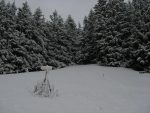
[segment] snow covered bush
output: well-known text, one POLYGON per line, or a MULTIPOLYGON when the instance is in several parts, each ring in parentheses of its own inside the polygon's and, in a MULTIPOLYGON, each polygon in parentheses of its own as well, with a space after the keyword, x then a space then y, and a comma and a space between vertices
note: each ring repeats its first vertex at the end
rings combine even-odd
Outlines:
POLYGON ((45 76, 43 80, 35 85, 34 88, 34 94, 37 95, 44 97, 50 97, 57 96, 58 95, 58 91, 56 90, 55 92, 54 87, 54 86, 50 84, 49 80, 47 75, 49 70, 52 70, 52 67, 50 66, 42 66, 41 69, 46 71, 45 74, 45 76))
POLYGON ((41 96, 48 97, 49 97, 54 89, 52 89, 49 81, 47 77, 47 75, 46 75, 43 81, 39 83, 38 82, 36 86, 35 84, 34 90, 34 94, 41 96))

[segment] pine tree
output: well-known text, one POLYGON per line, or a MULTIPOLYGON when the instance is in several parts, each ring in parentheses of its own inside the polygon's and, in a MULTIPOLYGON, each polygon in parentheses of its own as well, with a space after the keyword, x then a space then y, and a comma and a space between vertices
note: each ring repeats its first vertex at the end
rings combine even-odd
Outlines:
POLYGON ((132 30, 132 34, 129 38, 130 45, 131 49, 129 53, 130 53, 130 61, 128 65, 128 67, 135 68, 133 69, 140 70, 144 70, 149 67, 149 61, 147 59, 148 53, 149 51, 148 46, 149 48, 147 33, 148 35, 149 29, 148 24, 150 20, 146 17, 149 17, 149 13, 147 13, 149 8, 150 3, 149 2, 148 0, 133 0, 132 4, 133 8, 132 13, 133 14, 132 19, 132 23, 133 27, 132 30))
POLYGON ((3 62, 1 66, 2 66, 3 70, 4 71, 8 73, 9 73, 14 70, 14 66, 12 62, 14 59, 14 57, 12 53, 11 42, 11 41, 13 38, 13 34, 15 31, 15 27, 16 23, 15 18, 16 20, 16 9, 17 11, 15 4, 16 3, 7 3, 6 5, 5 1, 2 0, 0 4, 2 5, 0 5, 1 13, 0 19, 1 23, 0 21, 2 28, 1 35, 2 39, 0 39, 3 47, 1 49, 0 47, 1 52, 1 56, 3 60, 3 62))
POLYGON ((82 55, 82 48, 81 50, 82 46, 81 48, 83 37, 83 29, 80 23, 78 23, 77 32, 77 40, 75 41, 76 53, 75 59, 75 63, 78 63, 76 64, 80 63, 80 62, 82 55))
POLYGON ((81 51, 81 57, 79 62, 83 63, 81 64, 96 63, 96 59, 97 53, 95 46, 96 42, 94 32, 95 21, 94 14, 93 10, 91 10, 88 16, 89 17, 85 17, 84 22, 83 34, 83 38, 81 46, 82 53, 81 51))
POLYGON ((64 22, 61 16, 59 15, 58 14, 56 10, 51 16, 50 14, 50 21, 51 22, 47 23, 48 26, 48 30, 50 31, 48 34, 49 38, 48 36, 48 43, 47 47, 48 55, 49 56, 48 61, 49 65, 53 65, 55 67, 63 67, 67 65, 70 65, 72 63, 69 51, 68 40, 68 36, 65 32, 64 27, 64 22))
POLYGON ((42 12, 40 8, 37 8, 34 13, 33 16, 34 21, 35 19, 35 25, 36 23, 38 27, 38 24, 40 27, 40 23, 41 24, 45 21, 44 16, 42 13, 42 12))
POLYGON ((68 37, 68 41, 69 45, 68 44, 69 50, 69 51, 71 55, 72 58, 71 58, 74 63, 75 61, 77 49, 76 44, 77 40, 78 42, 77 35, 78 35, 77 32, 77 28, 76 24, 74 20, 71 16, 70 14, 66 20, 64 26, 65 24, 65 31, 68 37))
POLYGON ((32 20, 32 14, 29 6, 27 2, 23 3, 23 4, 22 8, 19 8, 19 10, 17 14, 17 21, 18 25, 17 26, 17 30, 21 32, 24 32, 28 38, 30 37, 31 39, 31 37, 30 33, 32 32, 30 32, 32 28, 31 27, 32 23, 31 18, 32 20))
POLYGON ((1 0, 0 5, 0 34, 2 38, 4 35, 5 28, 3 26, 3 21, 4 21, 6 17, 5 16, 6 12, 5 14, 6 5, 5 0, 1 0))
POLYGON ((123 33, 124 35, 123 31, 122 33, 123 29, 126 29, 126 22, 124 20, 126 17, 126 2, 125 4, 124 0, 111 0, 113 1, 109 1, 107 5, 108 11, 106 12, 107 14, 107 18, 108 18, 106 23, 107 25, 107 38, 109 43, 107 47, 108 51, 107 56, 106 54, 107 61, 107 65, 114 66, 122 66, 124 62, 123 63, 124 57, 122 53, 123 48, 122 47, 122 42, 124 42, 124 40, 123 33))
POLYGON ((106 22, 108 18, 106 13, 107 9, 106 5, 107 1, 105 0, 98 0, 97 4, 95 5, 94 10, 95 14, 94 12, 95 22, 94 31, 96 43, 95 45, 96 47, 97 54, 96 58, 98 63, 102 65, 105 65, 105 61, 106 63, 105 58, 106 60, 105 56, 107 51, 106 46, 107 48, 108 42, 106 41, 107 29, 106 31, 107 27, 106 22))

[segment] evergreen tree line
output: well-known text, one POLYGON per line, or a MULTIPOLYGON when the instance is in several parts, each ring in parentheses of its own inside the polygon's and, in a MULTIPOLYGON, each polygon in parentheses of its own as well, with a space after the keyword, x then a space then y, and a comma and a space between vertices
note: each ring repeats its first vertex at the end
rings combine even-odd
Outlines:
POLYGON ((81 51, 77 53, 80 54, 78 58, 78 63, 81 64, 97 63, 104 66, 126 67, 141 71, 150 71, 150 0, 132 0, 132 2, 126 2, 123 0, 98 0, 98 1, 94 8, 90 11, 89 16, 85 17, 84 22, 83 37, 81 43, 81 47, 80 45, 81 51))
POLYGON ((37 8, 34 13, 32 13, 29 6, 27 2, 23 3, 23 5, 21 8, 17 8, 14 3, 6 3, 5 0, 1 0, 0 3, 0 73, 7 72, 5 73, 21 72, 28 71, 26 70, 33 71, 40 70, 40 67, 44 65, 50 65, 54 67, 55 68, 59 68, 74 64, 75 64, 76 59, 77 44, 79 44, 75 41, 79 38, 78 34, 81 34, 80 25, 78 28, 77 26, 73 18, 72 18, 70 14, 67 19, 64 21, 62 17, 55 10, 50 16, 50 17, 49 21, 46 21, 44 17, 40 8, 37 8))
POLYGON ((65 21, 55 10, 50 16, 49 21, 46 21, 44 17, 40 8, 37 8, 34 13, 32 13, 29 6, 26 1, 21 8, 17 8, 14 3, 5 3, 5 0, 1 0, 0 3, 0 73, 6 72, 7 73, 19 72, 23 72, 27 70, 31 71, 35 71, 40 70, 40 67, 44 65, 50 65, 56 68, 60 68, 71 65, 76 64, 97 64, 107 66, 129 67, 137 70, 141 70, 150 71, 150 0, 134 0, 131 2, 126 3, 124 0, 99 0, 93 9, 89 14, 84 20, 83 24, 83 28, 81 28, 81 24, 77 25, 70 14, 65 21))

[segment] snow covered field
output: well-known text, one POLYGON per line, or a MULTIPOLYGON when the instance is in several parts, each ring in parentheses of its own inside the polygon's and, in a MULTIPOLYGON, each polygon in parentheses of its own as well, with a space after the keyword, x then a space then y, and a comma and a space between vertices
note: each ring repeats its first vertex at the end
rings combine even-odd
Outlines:
POLYGON ((137 72, 129 69, 121 68, 104 67, 93 65, 89 65, 85 66, 73 66, 62 69, 54 70, 49 72, 49 77, 48 75, 50 81, 55 87, 58 91, 59 94, 58 97, 50 98, 46 98, 42 97, 34 96, 32 92, 35 84, 40 81, 44 78, 44 72, 38 72, 18 74, 6 75, 0 75, 0 113, 150 113, 150 74, 140 74, 137 72))

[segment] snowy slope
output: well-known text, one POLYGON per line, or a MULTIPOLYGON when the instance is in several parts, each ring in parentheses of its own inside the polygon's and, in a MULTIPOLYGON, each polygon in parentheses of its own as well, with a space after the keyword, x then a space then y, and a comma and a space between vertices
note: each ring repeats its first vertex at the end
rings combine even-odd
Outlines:
POLYGON ((122 68, 118 68, 104 67, 93 65, 89 65, 85 66, 73 66, 62 69, 50 71, 49 74, 49 79, 52 84, 54 84, 57 90, 58 88, 59 96, 54 98, 46 98, 34 96, 32 92, 34 86, 37 82, 42 80, 44 76, 43 77, 44 72, 27 73, 15 75, 0 75, 0 113, 150 113, 150 74, 139 74, 138 72, 128 69, 122 68))

